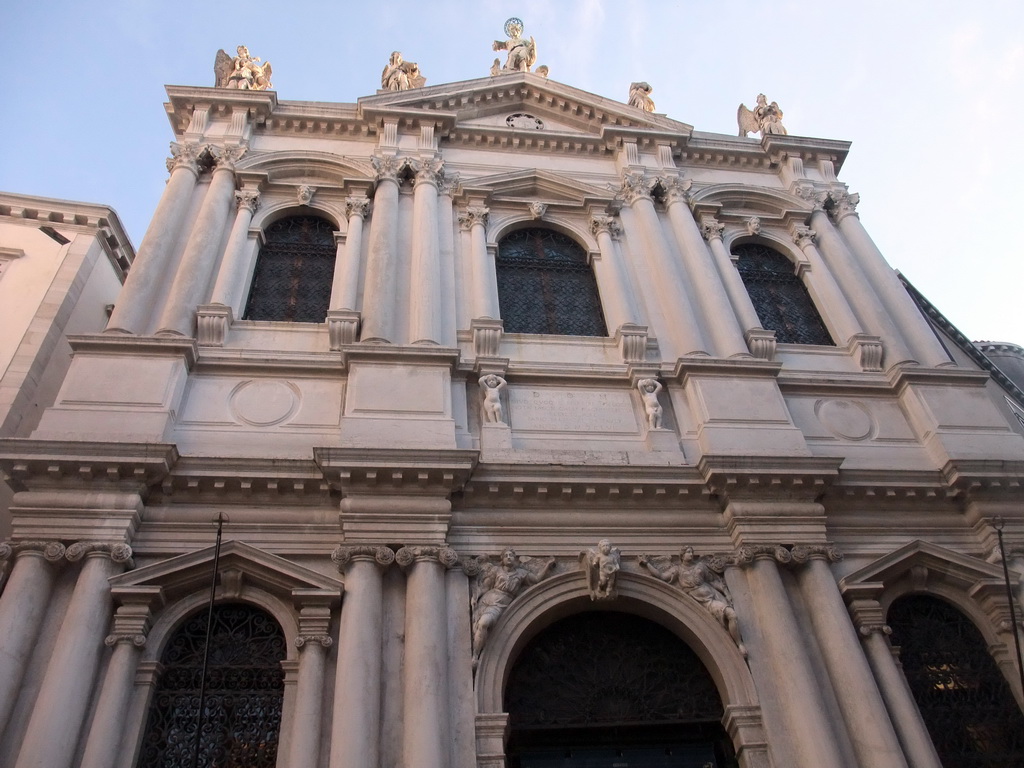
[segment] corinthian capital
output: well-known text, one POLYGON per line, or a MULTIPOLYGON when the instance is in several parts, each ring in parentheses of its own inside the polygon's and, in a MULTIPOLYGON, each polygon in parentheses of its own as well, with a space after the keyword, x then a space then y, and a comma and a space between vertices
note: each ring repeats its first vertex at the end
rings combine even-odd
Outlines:
POLYGON ((688 202, 690 197, 692 182, 690 179, 685 179, 678 176, 669 176, 660 178, 659 182, 665 194, 666 201, 670 203, 675 202, 688 202))
POLYGON ((859 194, 855 193, 851 194, 844 190, 840 189, 836 189, 829 192, 823 206, 837 223, 847 216, 857 216, 856 209, 860 199, 859 194))
POLYGON ((460 227, 464 230, 470 230, 476 224, 486 227, 489 214, 489 209, 482 206, 469 206, 463 213, 459 215, 459 221, 460 227))
POLYGON ((244 156, 247 151, 247 147, 239 146, 225 147, 209 146, 209 152, 216 168, 230 171, 234 171, 237 162, 244 156))
POLYGON ((417 185, 421 183, 428 183, 433 185, 439 187, 443 179, 443 173, 444 163, 442 159, 437 157, 433 158, 419 159, 407 161, 415 174, 417 185))
POLYGON ((615 238, 621 231, 614 217, 607 215, 593 215, 590 220, 590 226, 592 234, 596 236, 602 233, 606 233, 615 238))
POLYGON ((179 168, 184 168, 196 174, 199 174, 199 162, 205 151, 205 146, 194 143, 170 143, 171 157, 167 158, 166 163, 167 170, 172 173, 179 168))
POLYGON ((794 240, 798 246, 802 249, 808 246, 813 246, 816 241, 817 235, 816 231, 806 226, 798 225, 793 228, 792 233, 794 240))
POLYGON ((624 171, 621 185, 616 191, 616 197, 631 205, 637 200, 646 198, 651 199, 651 191, 654 185, 653 181, 646 179, 642 172, 634 171, 624 171))
POLYGON ((706 241, 710 242, 717 239, 721 241, 725 226, 712 216, 703 216, 701 219, 701 232, 706 241))
POLYGON ((353 216, 363 219, 368 215, 370 208, 370 202, 368 198, 364 196, 351 196, 346 198, 345 207, 346 218, 350 220, 353 216))
POLYGON ((259 191, 244 190, 235 192, 235 198, 238 210, 245 209, 254 214, 258 210, 260 203, 260 195, 259 191))
POLYGON ((409 164, 408 158, 402 158, 392 155, 382 155, 369 158, 375 171, 375 176, 378 181, 387 179, 398 182, 399 176, 402 172, 409 164))

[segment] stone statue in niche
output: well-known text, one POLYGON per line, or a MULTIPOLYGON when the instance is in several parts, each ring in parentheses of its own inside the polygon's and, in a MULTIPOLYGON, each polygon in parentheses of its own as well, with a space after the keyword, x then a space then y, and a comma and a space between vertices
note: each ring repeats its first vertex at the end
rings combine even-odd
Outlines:
POLYGON ((480 563, 480 569, 474 586, 471 605, 473 632, 473 664, 475 668, 490 630, 516 597, 527 587, 538 583, 549 575, 556 565, 555 559, 551 556, 538 571, 530 567, 532 560, 522 560, 510 546, 502 552, 500 564, 496 566, 486 561, 480 563))
POLYGON ((391 55, 388 63, 382 71, 381 82, 381 89, 391 91, 402 91, 422 87, 426 83, 426 78, 422 76, 416 63, 404 61, 400 52, 394 51, 391 55))
POLYGON ((629 89, 629 95, 628 104, 633 107, 640 109, 646 112, 654 112, 655 108, 655 104, 650 95, 654 89, 648 82, 632 82, 629 89))
POLYGON ((619 549, 612 546, 610 539, 601 539, 598 543, 597 547, 581 552, 579 558, 582 568, 585 572, 592 600, 600 600, 613 599, 617 596, 616 589, 616 582, 617 574, 621 567, 621 553, 619 549))
POLYGON ((237 47, 237 55, 233 57, 229 56, 222 48, 217 53, 214 66, 216 80, 215 87, 244 90, 267 90, 273 87, 271 83, 272 69, 269 61, 260 65, 261 58, 250 56, 247 46, 241 45, 237 47))
POLYGON ((490 374, 480 378, 478 382, 483 394, 483 416, 486 423, 497 423, 504 424, 503 415, 503 409, 501 401, 501 391, 507 387, 507 382, 501 377, 494 374, 490 374))
POLYGON ((699 603, 727 630, 742 654, 746 657, 746 650, 742 642, 736 613, 724 579, 710 564, 710 558, 697 558, 692 547, 688 546, 681 551, 679 565, 658 566, 649 555, 642 555, 638 558, 640 566, 647 569, 654 576, 669 584, 676 583, 680 589, 699 603))
MULTIPOLYGON (((531 36, 528 41, 522 37, 524 26, 520 19, 513 17, 506 21, 504 30, 509 39, 504 41, 498 40, 494 41, 492 47, 494 51, 507 50, 507 57, 504 66, 500 66, 500 58, 495 59, 491 69, 492 76, 505 72, 530 72, 537 59, 537 50, 534 38, 531 36)), ((545 66, 543 75, 547 77, 547 70, 545 66)))
POLYGON ((663 429, 663 409, 658 400, 658 395, 663 388, 660 382, 652 378, 646 378, 638 381, 637 386, 642 398, 649 429, 663 429))
POLYGON ((750 110, 743 103, 739 106, 737 115, 740 137, 745 137, 751 132, 760 132, 762 136, 771 135, 787 135, 787 131, 781 122, 783 114, 777 102, 767 103, 766 96, 762 93, 757 96, 757 105, 754 110, 750 110))

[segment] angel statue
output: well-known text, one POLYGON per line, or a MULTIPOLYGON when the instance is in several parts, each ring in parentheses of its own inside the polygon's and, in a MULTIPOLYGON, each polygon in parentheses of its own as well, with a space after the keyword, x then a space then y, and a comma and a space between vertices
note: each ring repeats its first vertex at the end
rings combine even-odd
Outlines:
POLYGON ((557 562, 552 556, 539 570, 535 570, 520 558, 512 548, 508 547, 501 554, 500 565, 496 566, 488 562, 483 562, 475 584, 471 603, 473 631, 473 666, 475 667, 490 630, 521 591, 527 587, 538 583, 549 575, 557 562))
POLYGON ((241 45, 237 47, 237 53, 236 57, 231 57, 221 48, 217 53, 214 66, 216 81, 216 87, 244 90, 267 90, 272 88, 271 80, 272 68, 269 62, 260 64, 261 59, 257 57, 251 57, 246 46, 241 45))
POLYGON ((389 62, 383 70, 381 78, 381 89, 389 91, 402 91, 422 87, 426 83, 426 78, 422 76, 416 63, 404 61, 400 52, 396 51, 391 54, 389 62))
POLYGON ((492 47, 494 51, 504 50, 508 51, 505 65, 500 67, 500 58, 495 59, 491 69, 491 76, 497 75, 502 72, 530 72, 537 59, 537 51, 535 41, 532 35, 528 41, 521 37, 525 26, 520 19, 513 17, 505 21, 504 30, 509 39, 505 41, 495 40, 492 47))
POLYGON ((740 137, 746 137, 751 132, 760 132, 762 137, 769 135, 787 135, 787 131, 781 122, 783 114, 776 101, 768 104, 764 93, 757 95, 757 105, 753 111, 749 110, 743 103, 739 106, 737 115, 740 137))
POLYGON ((653 90, 652 86, 646 82, 634 82, 630 84, 628 105, 640 109, 646 112, 654 112, 655 108, 655 104, 650 95, 653 90))
POLYGON ((597 548, 580 552, 579 559, 582 567, 585 572, 592 600, 614 599, 616 595, 616 582, 617 574, 621 567, 621 551, 617 548, 613 547, 609 539, 601 539, 598 543, 597 548))
POLYGON ((688 546, 681 551, 679 565, 664 567, 658 565, 647 555, 640 555, 639 560, 640 566, 649 570, 652 575, 669 584, 676 583, 682 591, 686 593, 706 609, 729 633, 743 656, 746 657, 746 650, 742 642, 736 613, 724 579, 709 565, 708 558, 697 558, 692 547, 688 546))

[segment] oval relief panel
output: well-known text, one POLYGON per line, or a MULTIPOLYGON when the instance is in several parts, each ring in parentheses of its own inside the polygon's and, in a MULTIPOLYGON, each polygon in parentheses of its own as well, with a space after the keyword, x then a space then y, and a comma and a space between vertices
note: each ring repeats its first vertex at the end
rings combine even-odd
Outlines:
POLYGON ((872 438, 877 432, 875 421, 869 410, 863 404, 851 400, 839 399, 822 399, 815 404, 815 413, 819 420, 829 433, 838 438, 853 441, 860 441, 872 438))
POLYGON ((229 397, 229 410, 236 420, 251 426, 266 427, 280 424, 290 419, 297 411, 302 397, 296 385, 286 381, 258 379, 243 381, 234 388, 229 397))

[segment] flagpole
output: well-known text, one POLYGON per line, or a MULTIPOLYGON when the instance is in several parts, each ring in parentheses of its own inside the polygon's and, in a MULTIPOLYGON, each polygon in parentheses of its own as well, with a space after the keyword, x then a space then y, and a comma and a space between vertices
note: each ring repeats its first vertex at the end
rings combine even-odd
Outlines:
POLYGON ((1010 611, 1012 631, 1015 643, 1018 671, 1020 678, 1022 694, 1024 692, 1024 657, 1021 652, 1021 645, 1015 607, 1015 601, 1011 586, 1003 540, 1003 534, 1004 520, 1000 517, 996 517, 992 525, 997 534, 1005 585, 1010 611))
POLYGON ((223 512, 219 512, 217 519, 218 524, 214 551, 213 570, 211 582, 203 660, 201 671, 195 748, 193 758, 192 768, 198 768, 201 748, 201 736, 204 717, 207 673, 212 629, 213 612, 221 548, 223 524, 225 519, 223 512))

